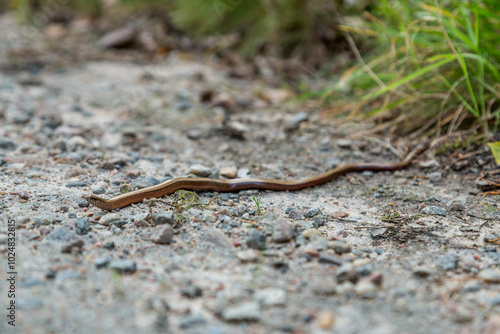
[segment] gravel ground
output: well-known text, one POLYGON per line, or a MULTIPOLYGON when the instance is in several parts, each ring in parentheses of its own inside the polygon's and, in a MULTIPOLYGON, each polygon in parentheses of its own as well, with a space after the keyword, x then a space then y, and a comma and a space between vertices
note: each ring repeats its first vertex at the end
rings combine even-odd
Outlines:
MULTIPOLYGON (((210 60, 172 53, 166 59, 147 63, 126 61, 112 53, 95 60, 72 62, 65 53, 49 53, 57 42, 15 26, 11 16, 0 17, 0 29, 11 32, 0 39, 0 287, 3 312, 0 333, 479 333, 500 333, 500 255, 498 249, 500 206, 497 196, 479 196, 475 181, 479 173, 496 168, 487 148, 480 146, 470 158, 451 165, 449 158, 426 152, 407 171, 349 174, 325 185, 297 192, 268 192, 246 191, 233 194, 183 193, 162 202, 138 204, 109 213, 88 205, 83 197, 93 193, 108 197, 128 190, 152 185, 172 177, 206 175, 290 179, 305 178, 347 162, 397 162, 398 158, 379 141, 351 138, 345 129, 326 122, 315 109, 301 110, 292 102, 283 102, 287 91, 270 87, 262 82, 230 78, 226 68, 210 60), (14 265, 9 267, 9 220, 16 234, 14 265), (6 308, 15 300, 15 327, 9 325, 6 308), (15 298, 8 297, 11 276, 15 276, 15 298), (261 197, 260 207, 253 201, 261 197)), ((86 53, 99 54, 87 44, 86 53)))

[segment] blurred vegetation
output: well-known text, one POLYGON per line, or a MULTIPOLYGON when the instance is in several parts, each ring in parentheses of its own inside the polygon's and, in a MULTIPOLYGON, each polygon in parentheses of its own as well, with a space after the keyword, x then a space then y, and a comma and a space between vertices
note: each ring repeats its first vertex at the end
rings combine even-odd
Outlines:
MULTIPOLYGON (((380 116, 385 122, 379 129, 424 135, 450 133, 459 128, 481 128, 484 134, 491 134, 499 130, 500 114, 500 79, 499 75, 500 55, 500 2, 493 0, 466 1, 460 0, 439 1, 435 0, 384 0, 377 3, 370 13, 366 13, 367 25, 366 30, 342 25, 348 41, 351 35, 358 34, 373 37, 374 47, 358 59, 358 65, 350 69, 333 85, 322 92, 323 96, 333 99, 350 95, 355 102, 348 105, 352 110, 380 116)), ((356 46, 351 42, 352 49, 356 52, 356 46)))
POLYGON ((329 73, 328 66, 320 73, 328 79, 321 90, 303 87, 303 97, 320 99, 332 107, 331 114, 348 113, 357 117, 375 116, 383 122, 378 130, 417 135, 443 134, 460 128, 481 129, 484 134, 499 130, 500 116, 500 76, 498 71, 500 59, 500 2, 496 0, 350 0, 259 0, 255 1, 231 0, 10 0, 11 7, 16 8, 19 16, 40 24, 45 20, 66 20, 76 13, 98 17, 114 4, 131 14, 141 13, 161 17, 191 37, 236 34, 238 50, 249 59, 254 55, 263 53, 281 57, 296 57, 313 66, 335 63, 334 58, 339 51, 352 50, 351 67, 339 76, 329 73))

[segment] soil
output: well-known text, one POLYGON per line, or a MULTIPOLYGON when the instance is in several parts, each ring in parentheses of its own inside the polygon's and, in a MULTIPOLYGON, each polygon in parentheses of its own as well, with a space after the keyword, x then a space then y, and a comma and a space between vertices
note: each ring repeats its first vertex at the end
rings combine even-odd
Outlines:
POLYGON ((109 213, 88 204, 84 198, 92 193, 109 198, 121 192, 156 184, 172 177, 229 174, 248 177, 288 180, 309 177, 343 164, 369 162, 389 163, 396 162, 418 143, 391 138, 354 137, 359 126, 321 118, 320 109, 299 103, 292 92, 258 79, 232 77, 233 69, 209 57, 172 51, 163 58, 129 50, 98 49, 96 39, 78 35, 63 38, 17 25, 11 14, 0 16, 0 29, 10 32, 0 37, 0 278, 2 312, 1 333, 500 333, 500 262, 499 241, 500 204, 498 195, 481 196, 476 182, 479 176, 493 175, 498 169, 486 145, 479 143, 466 150, 455 149, 436 156, 436 146, 420 155, 408 169, 394 172, 351 173, 324 185, 295 192, 245 191, 238 193, 181 193, 153 203, 140 203, 109 213), (14 301, 15 313, 6 310, 14 301))

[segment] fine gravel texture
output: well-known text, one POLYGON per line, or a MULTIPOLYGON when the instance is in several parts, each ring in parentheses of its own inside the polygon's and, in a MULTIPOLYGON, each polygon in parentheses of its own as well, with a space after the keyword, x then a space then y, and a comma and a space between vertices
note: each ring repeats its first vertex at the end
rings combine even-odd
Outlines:
POLYGON ((480 196, 475 182, 480 173, 497 169, 486 145, 480 145, 471 159, 452 164, 448 156, 435 156, 433 150, 422 153, 409 169, 395 172, 368 172, 348 174, 324 185, 295 192, 244 191, 237 193, 180 193, 153 203, 141 203, 108 213, 88 204, 84 197, 93 194, 107 198, 123 192, 150 186, 173 177, 256 177, 285 180, 309 177, 346 163, 376 162, 389 163, 401 159, 385 146, 386 139, 352 138, 347 130, 326 121, 315 107, 305 110, 285 99, 290 93, 262 82, 228 77, 229 69, 210 60, 172 53, 167 58, 135 63, 114 55, 73 61, 64 54, 50 53, 54 43, 38 31, 25 36, 10 15, 0 16, 0 28, 14 33, 0 38, 0 298, 2 311, 0 333, 447 333, 500 333, 500 208, 498 196, 480 196), (9 226, 15 226, 15 260, 9 265, 9 226), (9 325, 6 308, 15 300, 15 327, 9 325), (10 272, 16 271, 15 298, 8 297, 10 272), (38 56, 15 57, 20 51, 38 56))

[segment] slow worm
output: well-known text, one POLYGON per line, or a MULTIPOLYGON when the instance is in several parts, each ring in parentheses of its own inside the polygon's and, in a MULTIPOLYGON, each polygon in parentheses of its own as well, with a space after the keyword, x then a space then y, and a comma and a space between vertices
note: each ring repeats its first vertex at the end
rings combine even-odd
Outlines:
POLYGON ((403 169, 409 166, 412 161, 425 147, 421 146, 413 151, 401 162, 390 164, 364 163, 352 164, 343 165, 318 175, 309 178, 293 181, 284 181, 255 178, 227 180, 204 178, 175 178, 156 185, 127 193, 108 199, 104 199, 94 195, 86 198, 89 203, 104 210, 113 210, 137 203, 149 198, 159 198, 173 193, 178 190, 229 192, 234 192, 251 189, 282 191, 293 191, 316 186, 328 182, 345 174, 353 172, 372 171, 376 172, 383 171, 393 171, 403 169))

